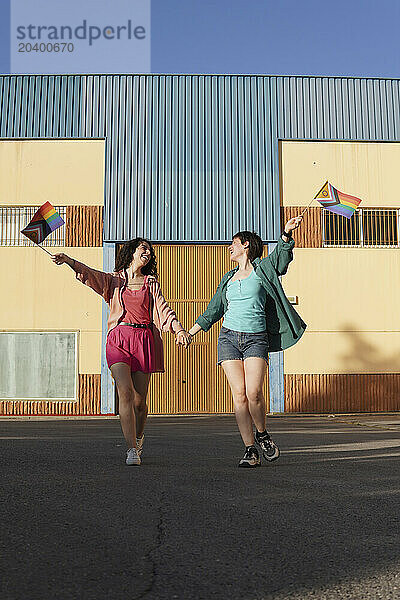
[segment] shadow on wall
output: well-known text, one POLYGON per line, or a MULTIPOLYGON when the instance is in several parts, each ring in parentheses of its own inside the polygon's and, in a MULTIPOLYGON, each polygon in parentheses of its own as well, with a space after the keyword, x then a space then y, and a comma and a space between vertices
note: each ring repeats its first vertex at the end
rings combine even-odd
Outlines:
POLYGON ((285 376, 285 410, 290 413, 334 413, 396 411, 400 410, 400 351, 393 352, 389 347, 385 355, 368 340, 365 334, 355 331, 351 324, 344 324, 342 328, 342 335, 347 339, 349 351, 340 357, 343 372, 339 374, 298 374, 285 376))
POLYGON ((357 331, 349 324, 344 324, 342 328, 343 335, 346 339, 349 347, 349 352, 341 356, 343 370, 350 370, 353 372, 395 374, 400 371, 400 351, 393 352, 389 346, 383 355, 378 348, 368 340, 366 335, 357 331))

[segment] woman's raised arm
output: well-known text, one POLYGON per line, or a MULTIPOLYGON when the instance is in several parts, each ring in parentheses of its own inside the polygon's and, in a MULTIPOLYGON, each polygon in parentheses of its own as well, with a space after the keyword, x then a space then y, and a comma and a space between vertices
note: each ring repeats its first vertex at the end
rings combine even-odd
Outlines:
POLYGON ((106 302, 109 302, 111 298, 113 289, 112 283, 115 277, 112 274, 103 272, 92 268, 74 259, 63 253, 59 253, 52 256, 53 262, 58 265, 66 264, 76 273, 76 278, 84 284, 90 287, 97 293, 103 297, 106 302))

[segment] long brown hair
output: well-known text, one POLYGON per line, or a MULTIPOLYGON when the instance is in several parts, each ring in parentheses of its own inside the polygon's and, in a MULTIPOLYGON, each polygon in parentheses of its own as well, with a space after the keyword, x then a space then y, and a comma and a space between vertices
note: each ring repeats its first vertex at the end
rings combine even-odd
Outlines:
POLYGON ((142 242, 146 242, 149 246, 151 256, 149 262, 140 271, 145 275, 151 275, 158 279, 157 264, 156 256, 152 245, 150 241, 144 238, 136 238, 124 243, 120 248, 117 255, 114 271, 119 272, 127 269, 133 260, 133 255, 138 247, 142 242))

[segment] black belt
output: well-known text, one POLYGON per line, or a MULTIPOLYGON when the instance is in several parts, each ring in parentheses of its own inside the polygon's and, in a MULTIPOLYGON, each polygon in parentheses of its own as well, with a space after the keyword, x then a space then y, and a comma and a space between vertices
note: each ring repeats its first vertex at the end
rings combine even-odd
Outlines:
POLYGON ((144 329, 151 328, 153 324, 152 323, 148 324, 141 324, 135 323, 121 322, 120 325, 127 325, 135 328, 139 328, 144 329))

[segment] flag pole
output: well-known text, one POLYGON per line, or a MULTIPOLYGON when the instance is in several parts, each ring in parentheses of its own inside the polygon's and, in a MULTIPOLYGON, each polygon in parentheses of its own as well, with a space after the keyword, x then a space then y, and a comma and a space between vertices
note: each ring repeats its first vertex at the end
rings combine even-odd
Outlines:
POLYGON ((314 197, 309 204, 300 215, 300 217, 302 217, 304 213, 308 210, 312 203, 314 199, 314 197))
POLYGON ((52 257, 53 257, 53 255, 43 247, 41 245, 37 244, 35 244, 36 246, 40 248, 52 257))
POLYGON ((309 204, 301 214, 300 216, 302 217, 304 213, 308 210, 312 203, 314 199, 318 198, 317 197, 324 188, 327 183, 328 183, 328 179, 314 197, 309 204))

